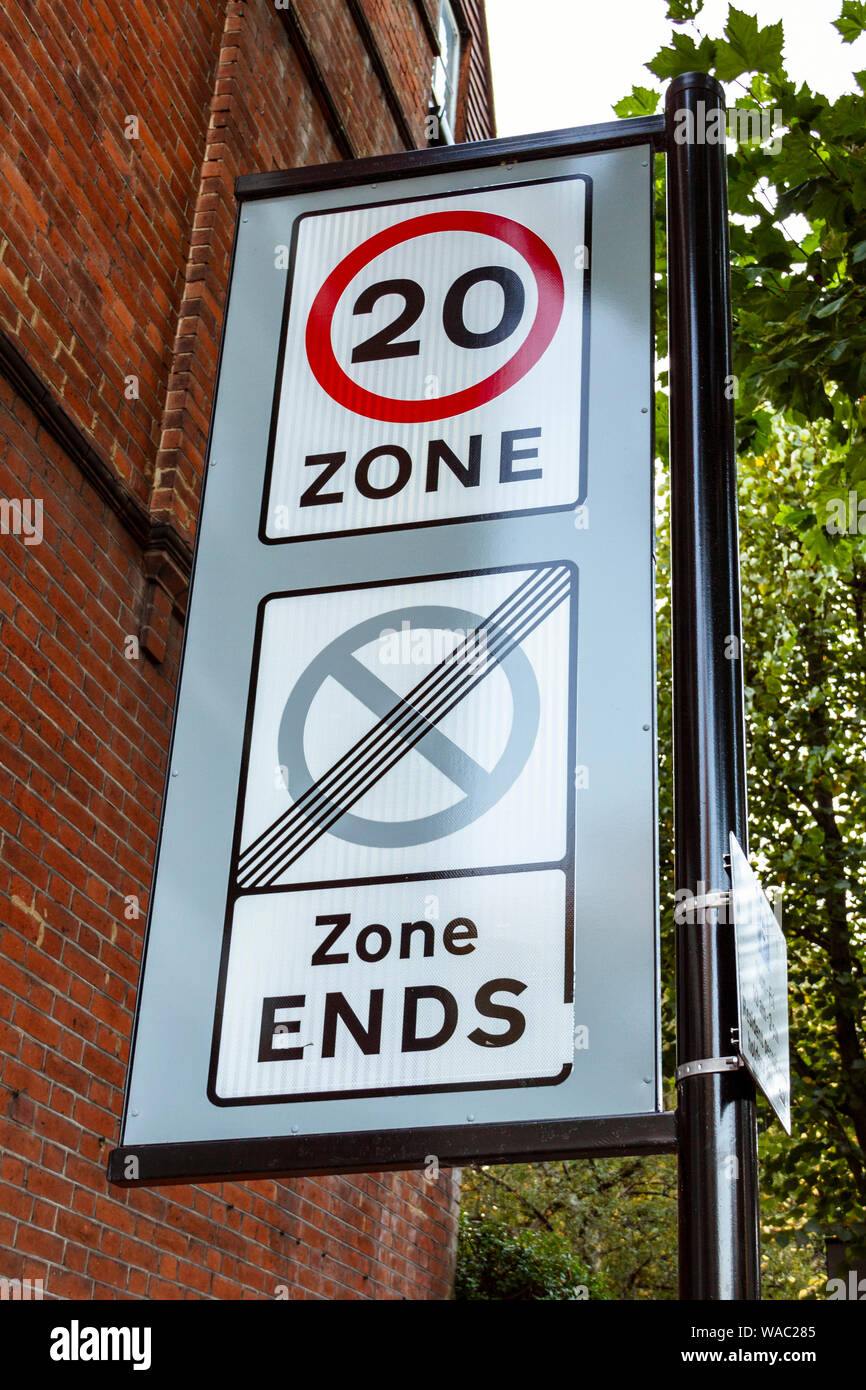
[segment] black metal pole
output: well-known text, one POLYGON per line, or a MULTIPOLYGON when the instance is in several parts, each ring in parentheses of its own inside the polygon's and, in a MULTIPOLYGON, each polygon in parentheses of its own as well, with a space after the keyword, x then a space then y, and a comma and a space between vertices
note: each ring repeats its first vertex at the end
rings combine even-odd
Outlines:
MULTIPOLYGON (((694 895, 728 890, 725 862, 731 830, 747 850, 745 758, 732 363, 723 88, 707 74, 688 73, 672 81, 666 99, 667 141, 671 486, 672 509, 674 778, 676 884, 694 895)), ((703 1070, 682 1077, 682 1065, 697 1061, 719 1063, 735 1054, 736 996, 734 942, 729 912, 697 909, 677 929, 677 982, 680 1299, 759 1299, 760 1293, 755 1089, 746 1071, 703 1070)))

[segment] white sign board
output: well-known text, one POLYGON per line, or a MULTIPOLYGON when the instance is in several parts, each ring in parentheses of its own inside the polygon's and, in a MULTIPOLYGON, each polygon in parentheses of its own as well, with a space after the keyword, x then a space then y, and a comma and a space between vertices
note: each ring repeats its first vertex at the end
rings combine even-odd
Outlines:
POLYGON ((585 335, 590 317, 588 179, 576 175, 439 197, 310 213, 297 218, 289 258, 289 289, 275 431, 262 517, 262 540, 277 541, 522 513, 576 504, 581 482, 585 335))
POLYGON ((261 610, 254 708, 242 786, 239 845, 214 1094, 217 1100, 411 1090, 431 1085, 556 1080, 570 1067, 573 1053, 572 942, 566 903, 571 873, 568 743, 573 743, 573 697, 575 570, 555 564, 267 598, 261 610), (250 1030, 249 1018, 261 1016, 261 1030, 250 1030))
POLYGON ((743 1060, 788 1134, 791 1130, 789 1044, 787 993, 787 954, 785 938, 768 900, 735 837, 731 835, 731 868, 739 1001, 739 1047, 743 1060))
POLYGON ((577 1146, 577 1126, 611 1116, 642 1122, 660 1118, 655 862, 651 404, 652 160, 648 145, 441 172, 421 166, 377 186, 362 166, 347 187, 345 171, 286 174, 286 191, 242 201, 124 1122, 114 1175, 130 1157, 152 1176, 422 1164, 429 1153, 465 1158, 513 1147, 519 1128, 523 1152, 577 1146))

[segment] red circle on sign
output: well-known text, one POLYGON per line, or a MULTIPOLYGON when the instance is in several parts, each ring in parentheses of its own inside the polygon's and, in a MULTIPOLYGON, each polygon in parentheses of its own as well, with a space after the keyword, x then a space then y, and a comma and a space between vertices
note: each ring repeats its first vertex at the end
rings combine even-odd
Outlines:
POLYGON ((321 387, 338 403, 354 413, 387 422, 411 423, 429 421, 461 414, 485 404, 519 381, 537 362, 551 342, 560 321, 564 305, 564 284, 561 270, 551 249, 538 235, 516 221, 490 213, 464 210, 439 212, 419 216, 380 231, 349 253, 333 270, 316 295, 307 321, 305 344, 309 365, 321 387), (526 260, 534 274, 538 292, 537 310, 531 329, 518 351, 499 369, 475 385, 437 399, 407 400, 382 396, 360 387, 342 368, 333 351, 331 340, 332 319, 339 300, 351 282, 376 256, 408 240, 442 231, 470 231, 492 236, 511 246, 526 260))

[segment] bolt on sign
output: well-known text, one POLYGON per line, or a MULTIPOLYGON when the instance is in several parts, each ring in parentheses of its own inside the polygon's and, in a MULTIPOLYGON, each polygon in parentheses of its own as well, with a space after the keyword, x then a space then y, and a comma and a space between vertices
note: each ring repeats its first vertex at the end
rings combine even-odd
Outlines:
POLYGON ((652 155, 649 142, 559 153, 545 137, 506 160, 512 141, 241 180, 239 219, 122 1135, 108 1172, 117 1181, 421 1166, 431 1152, 446 1160, 619 1150, 660 1131, 655 866, 651 405, 652 155))

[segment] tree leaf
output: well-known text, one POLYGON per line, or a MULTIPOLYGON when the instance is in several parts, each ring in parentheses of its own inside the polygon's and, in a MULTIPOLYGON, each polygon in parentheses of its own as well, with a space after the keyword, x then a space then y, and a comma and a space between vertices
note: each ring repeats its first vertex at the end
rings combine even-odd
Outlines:
POLYGON ((654 114, 657 110, 661 97, 660 93, 648 88, 640 86, 635 86, 629 95, 614 104, 613 109, 618 116, 625 118, 654 114))
POLYGON ((718 45, 716 56, 716 74, 721 82, 730 81, 747 71, 765 74, 780 72, 784 37, 782 22, 760 28, 757 19, 731 5, 725 29, 725 40, 718 45))
POLYGON ((649 70, 662 80, 671 79, 685 72, 694 71, 709 71, 714 67, 716 44, 704 37, 698 46, 690 35, 677 33, 673 35, 671 45, 661 49, 647 66, 649 70))
POLYGON ((703 8, 703 0, 669 0, 666 17, 676 24, 683 24, 694 20, 703 8))
POLYGON ((839 32, 844 43, 853 43, 866 29, 866 5, 858 0, 844 0, 840 17, 832 23, 839 32))

